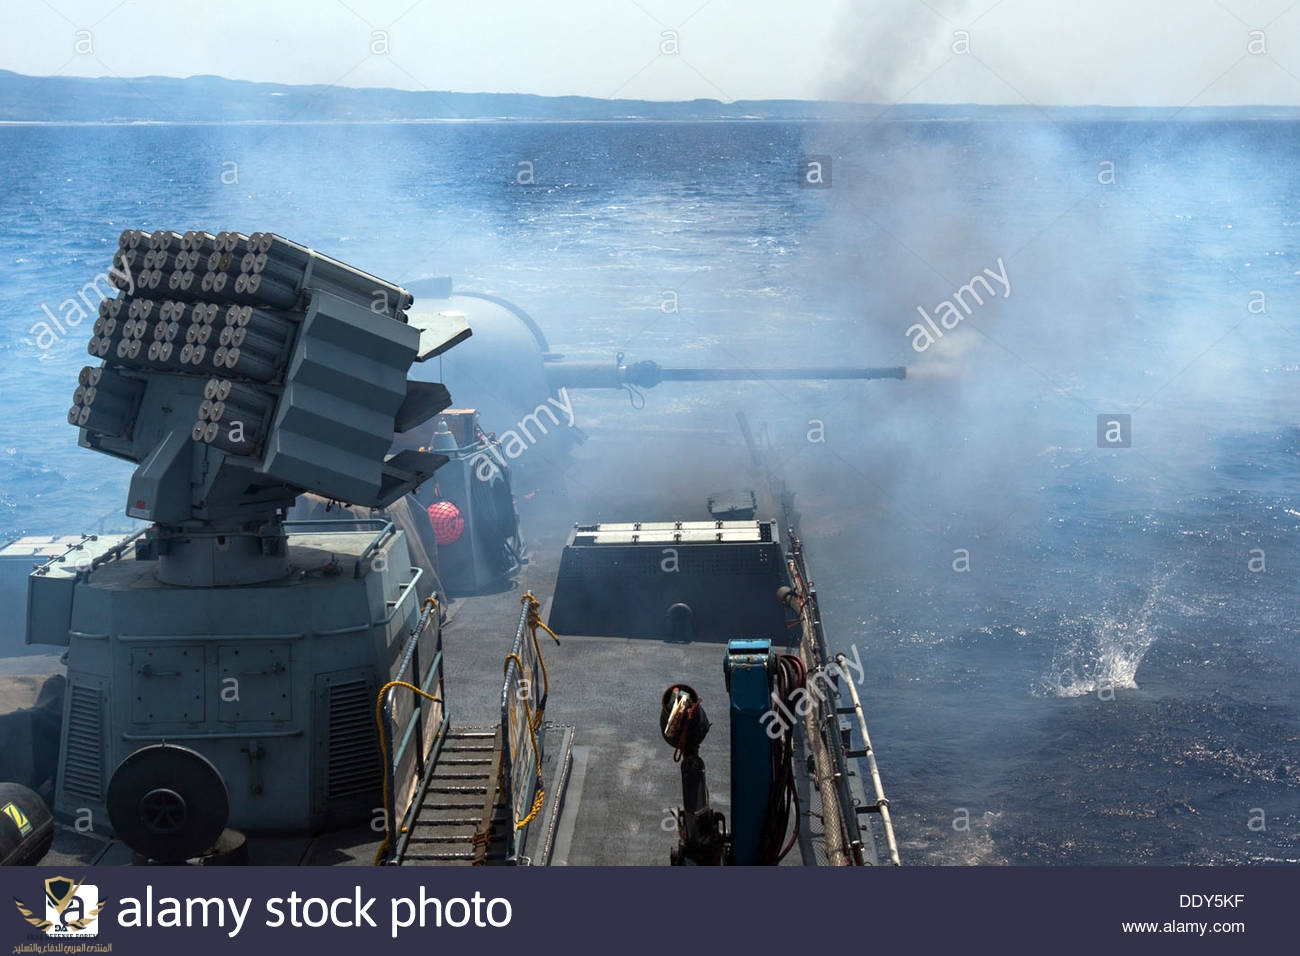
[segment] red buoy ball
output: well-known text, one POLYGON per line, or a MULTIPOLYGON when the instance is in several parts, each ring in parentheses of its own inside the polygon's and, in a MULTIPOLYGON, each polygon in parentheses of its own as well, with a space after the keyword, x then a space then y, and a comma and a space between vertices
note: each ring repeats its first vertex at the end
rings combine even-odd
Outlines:
POLYGON ((457 541, 461 536, 464 530, 465 522, 460 510, 450 501, 439 501, 428 506, 427 511, 434 530, 437 545, 448 545, 457 541))

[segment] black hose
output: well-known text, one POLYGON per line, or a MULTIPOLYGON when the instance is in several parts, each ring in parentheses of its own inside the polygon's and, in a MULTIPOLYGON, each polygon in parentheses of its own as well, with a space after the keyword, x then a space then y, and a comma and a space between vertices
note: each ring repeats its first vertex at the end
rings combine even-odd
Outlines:
MULTIPOLYGON (((793 769, 793 756, 794 750, 793 727, 787 727, 782 735, 771 742, 771 773, 768 803, 759 855, 760 861, 765 865, 777 865, 783 860, 795 843, 799 832, 798 798, 793 769), (787 840, 786 832, 790 824, 793 809, 794 827, 787 840)), ((775 679, 777 696, 787 708, 793 709, 795 691, 804 689, 806 682, 806 670, 800 657, 788 654, 778 657, 775 679)))

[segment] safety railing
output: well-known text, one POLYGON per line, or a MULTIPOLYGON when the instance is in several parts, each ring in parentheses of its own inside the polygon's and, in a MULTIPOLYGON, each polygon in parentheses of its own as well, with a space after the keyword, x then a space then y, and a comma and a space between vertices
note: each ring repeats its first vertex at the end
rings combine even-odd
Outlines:
POLYGON ((811 685, 819 672, 834 676, 823 684, 831 689, 828 700, 815 693, 811 719, 822 745, 814 771, 822 799, 822 814, 826 832, 828 860, 834 865, 863 865, 873 861, 867 858, 863 830, 872 843, 873 856, 895 866, 900 864, 895 833, 858 694, 842 653, 831 662, 815 589, 799 539, 791 532, 790 564, 800 600, 800 617, 803 629, 802 649, 811 685), (850 769, 850 761, 865 757, 874 792, 874 799, 865 799, 858 779, 850 769), (858 816, 870 813, 879 814, 884 842, 883 855, 877 849, 874 829, 862 826, 858 816), (852 748, 852 726, 841 728, 840 716, 853 713, 864 746, 852 748), (842 679, 847 679, 851 705, 843 704, 842 679))
MULTIPOLYGON (((858 810, 864 812, 875 812, 880 814, 890 864, 900 865, 898 848, 891 818, 888 799, 885 795, 861 703, 856 686, 851 677, 846 682, 852 702, 852 709, 856 716, 859 734, 863 745, 861 749, 851 749, 846 752, 847 757, 865 759, 872 784, 874 799, 872 803, 859 805, 858 810)), ((848 660, 843 653, 836 655, 836 661, 843 675, 848 660)))
POLYGON ((440 613, 436 599, 430 598, 425 601, 416 624, 412 630, 393 678, 381 692, 379 704, 382 710, 383 736, 380 749, 384 756, 385 841, 377 855, 377 862, 403 858, 412 828, 410 819, 418 810, 447 734, 449 720, 443 697, 443 660, 440 613))
POLYGON ((541 723, 546 703, 547 681, 534 630, 538 626, 537 603, 531 594, 526 594, 513 644, 505 662, 501 704, 501 724, 505 740, 501 775, 502 787, 501 799, 510 811, 510 829, 506 862, 521 863, 528 824, 537 815, 543 796, 541 776, 541 723))

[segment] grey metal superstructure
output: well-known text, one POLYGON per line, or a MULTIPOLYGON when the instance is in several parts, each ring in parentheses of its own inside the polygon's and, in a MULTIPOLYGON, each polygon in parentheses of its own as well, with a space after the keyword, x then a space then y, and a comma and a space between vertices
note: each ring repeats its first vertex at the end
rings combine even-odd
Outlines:
POLYGON ((381 673, 395 668, 419 615, 418 578, 403 537, 388 524, 358 531, 343 523, 336 527, 288 534, 284 555, 292 572, 277 580, 241 586, 236 600, 228 589, 179 587, 160 580, 158 562, 120 553, 93 563, 76 587, 68 630, 68 696, 55 805, 56 816, 73 819, 82 814, 109 820, 108 790, 114 768, 142 745, 167 742, 197 749, 218 769, 229 793, 230 824, 252 832, 305 832, 368 820, 378 802, 379 760, 372 712, 381 673))

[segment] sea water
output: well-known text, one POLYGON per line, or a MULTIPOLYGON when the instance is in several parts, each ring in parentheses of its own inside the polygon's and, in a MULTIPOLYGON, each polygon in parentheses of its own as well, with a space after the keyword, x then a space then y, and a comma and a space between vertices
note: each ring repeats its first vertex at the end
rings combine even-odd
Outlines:
POLYGON ((692 123, 514 123, 11 126, 0 131, 0 538, 81 531, 121 513, 129 467, 78 448, 65 417, 90 329, 75 316, 77 293, 107 269, 122 228, 274 230, 395 282, 450 274, 459 286, 500 293, 528 309, 567 357, 729 367, 908 364, 908 381, 660 385, 637 412, 620 392, 576 397, 577 424, 592 434, 652 425, 713 429, 736 449, 735 411, 745 410, 794 488, 832 642, 858 648, 866 666, 861 690, 906 862, 917 863, 1244 863, 1300 860, 1300 675, 1295 588, 1300 520, 1299 334, 1300 174, 1294 162, 1296 124, 1209 122, 890 122, 864 124, 692 123), (1001 261, 1007 290, 973 281, 1001 261), (921 338, 913 326, 943 313, 950 320, 921 338))

